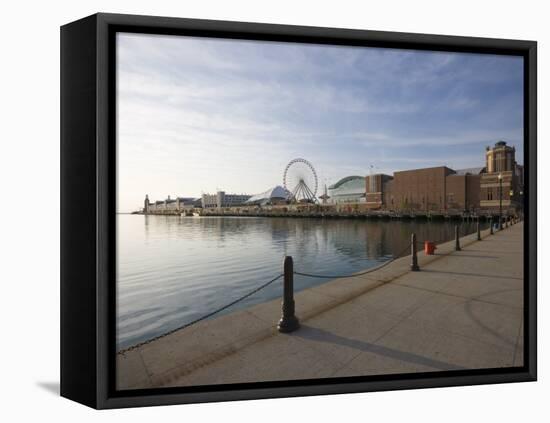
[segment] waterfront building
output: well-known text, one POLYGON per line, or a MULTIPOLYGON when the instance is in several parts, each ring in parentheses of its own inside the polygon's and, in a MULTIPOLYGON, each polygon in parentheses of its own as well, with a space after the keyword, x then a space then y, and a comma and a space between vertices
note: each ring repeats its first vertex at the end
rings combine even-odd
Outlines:
POLYGON ((490 210, 500 206, 500 187, 502 183, 502 207, 517 210, 521 208, 523 192, 523 166, 518 165, 515 160, 515 148, 506 145, 505 141, 498 141, 493 148, 487 147, 485 167, 480 167, 456 170, 443 166, 394 172, 393 177, 379 174, 366 176, 366 202, 369 208, 393 210, 409 210, 443 212, 475 212, 479 210, 490 210))
POLYGON ((507 171, 512 171, 515 164, 515 147, 506 145, 508 144, 504 141, 498 141, 494 147, 486 147, 486 173, 495 173, 507 171))
POLYGON ((454 171, 444 166, 439 167, 417 169, 394 172, 393 180, 388 184, 386 184, 385 201, 384 205, 387 209, 394 210, 441 210, 445 208, 445 202, 446 192, 445 188, 446 177, 454 171))
POLYGON ((361 176, 348 176, 343 178, 328 188, 329 191, 330 203, 334 204, 349 203, 364 203, 366 195, 365 188, 365 177, 361 176))
POLYGON ((456 170, 454 174, 446 176, 446 210, 465 211, 474 212, 480 208, 480 179, 484 168, 470 168, 468 169, 456 170))
POLYGON ((271 205, 286 204, 290 197, 291 193, 281 186, 276 186, 262 193, 251 196, 245 203, 247 205, 271 205))
POLYGON ((467 169, 456 171, 445 166, 401 171, 395 172, 393 178, 387 180, 382 186, 381 198, 376 204, 381 204, 382 208, 393 210, 442 211, 464 211, 477 209, 479 205, 479 175, 480 169, 467 169))
POLYGON ((365 196, 367 208, 375 209, 380 208, 384 205, 385 201, 384 196, 388 191, 390 185, 388 185, 392 180, 393 182, 393 177, 388 175, 382 174, 374 174, 366 177, 366 189, 365 196))
POLYGON ((151 203, 147 194, 144 201, 143 213, 148 214, 178 214, 183 211, 195 208, 196 200, 198 199, 191 197, 181 197, 171 198, 170 195, 164 200, 158 200, 152 203, 151 203))
POLYGON ((219 191, 215 194, 202 194, 202 208, 217 208, 230 207, 241 206, 245 205, 247 200, 251 197, 250 195, 240 194, 226 194, 225 191, 219 191))
POLYGON ((518 165, 515 159, 515 148, 507 145, 505 141, 498 141, 493 147, 486 147, 486 172, 481 176, 480 187, 480 207, 488 209, 498 209, 502 205, 503 208, 519 208, 523 200, 523 166, 518 165))

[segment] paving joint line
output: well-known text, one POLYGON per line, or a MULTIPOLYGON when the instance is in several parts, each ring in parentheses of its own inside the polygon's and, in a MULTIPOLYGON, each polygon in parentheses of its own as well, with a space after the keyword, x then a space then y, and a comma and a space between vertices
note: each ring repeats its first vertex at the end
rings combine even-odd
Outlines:
MULTIPOLYGON (((470 301, 474 301, 482 303, 500 306, 518 310, 523 310, 523 307, 514 306, 507 304, 503 304, 495 302, 468 297, 463 296, 456 294, 447 293, 442 291, 433 290, 416 286, 404 284, 403 283, 396 286, 401 286, 422 291, 428 292, 432 293, 451 297, 464 299, 470 301)), ((514 288, 509 291, 519 291, 519 290, 523 291, 523 288, 514 288)))

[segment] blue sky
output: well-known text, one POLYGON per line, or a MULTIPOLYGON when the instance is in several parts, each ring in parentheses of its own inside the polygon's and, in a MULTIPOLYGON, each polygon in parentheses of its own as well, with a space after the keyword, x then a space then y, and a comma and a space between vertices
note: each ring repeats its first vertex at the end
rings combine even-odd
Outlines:
POLYGON ((168 195, 193 196, 222 189, 228 192, 256 194, 281 183, 284 167, 293 158, 302 157, 313 163, 319 176, 319 189, 351 174, 366 175, 372 165, 374 171, 391 174, 397 170, 446 165, 454 169, 483 166, 485 147, 501 139, 516 147, 516 159, 523 164, 523 63, 520 57, 265 42, 132 34, 119 34, 117 44, 118 112, 117 127, 119 211, 130 211, 141 207, 146 192, 152 200, 163 199, 168 195))

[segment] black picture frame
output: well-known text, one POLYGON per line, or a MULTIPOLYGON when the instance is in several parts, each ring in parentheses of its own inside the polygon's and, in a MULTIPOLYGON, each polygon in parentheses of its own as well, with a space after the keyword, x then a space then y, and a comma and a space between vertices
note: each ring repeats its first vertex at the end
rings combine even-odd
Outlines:
POLYGON ((531 381, 537 378, 537 302, 536 247, 537 243, 536 184, 537 96, 537 44, 533 41, 525 41, 279 25, 99 13, 68 24, 61 28, 61 395, 97 409, 188 403, 405 389, 531 381), (114 388, 115 344, 114 339, 115 261, 115 77, 115 34, 120 31, 154 34, 197 35, 212 37, 342 45, 389 47, 423 50, 520 55, 524 58, 524 146, 525 156, 524 295, 525 303, 524 366, 510 368, 327 379, 181 388, 148 389, 117 392, 114 388))

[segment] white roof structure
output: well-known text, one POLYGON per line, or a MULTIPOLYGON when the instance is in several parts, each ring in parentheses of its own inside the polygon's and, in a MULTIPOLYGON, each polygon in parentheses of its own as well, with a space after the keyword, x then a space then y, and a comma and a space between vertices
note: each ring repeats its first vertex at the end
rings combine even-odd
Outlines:
POLYGON ((290 194, 284 187, 280 186, 276 186, 262 193, 254 195, 245 202, 248 204, 262 204, 267 203, 275 199, 278 200, 285 200, 289 198, 290 194))

